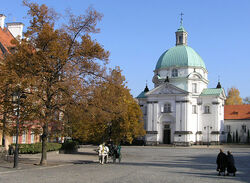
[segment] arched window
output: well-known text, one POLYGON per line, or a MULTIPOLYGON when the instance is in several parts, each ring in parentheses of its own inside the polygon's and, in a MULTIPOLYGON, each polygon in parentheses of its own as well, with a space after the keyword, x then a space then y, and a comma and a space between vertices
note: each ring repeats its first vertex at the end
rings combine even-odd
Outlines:
POLYGON ((177 69, 173 69, 172 72, 172 77, 178 77, 178 70, 177 69))
POLYGON ((183 36, 179 36, 179 43, 182 44, 183 42, 183 36))
POLYGON ((12 141, 12 143, 16 143, 16 136, 13 136, 12 141))
POLYGON ((22 138, 22 144, 25 144, 26 142, 26 133, 27 132, 23 131, 22 138))
POLYGON ((246 125, 242 125, 242 132, 245 133, 246 133, 246 125))
POLYGON ((32 131, 31 130, 30 143, 32 143, 33 145, 35 138, 35 133, 32 131))

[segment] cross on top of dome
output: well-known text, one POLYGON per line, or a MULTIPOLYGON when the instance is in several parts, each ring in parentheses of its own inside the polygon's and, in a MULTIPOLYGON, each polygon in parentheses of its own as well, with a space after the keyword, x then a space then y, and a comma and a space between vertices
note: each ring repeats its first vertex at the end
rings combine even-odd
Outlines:
POLYGON ((181 20, 180 23, 182 27, 183 24, 183 15, 185 15, 181 12, 180 16, 181 14, 181 20))

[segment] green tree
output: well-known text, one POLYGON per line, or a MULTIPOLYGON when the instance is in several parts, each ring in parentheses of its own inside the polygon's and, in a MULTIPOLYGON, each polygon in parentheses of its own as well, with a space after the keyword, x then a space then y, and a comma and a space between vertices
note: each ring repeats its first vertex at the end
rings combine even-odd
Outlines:
POLYGON ((229 89, 227 93, 227 98, 225 102, 226 105, 237 105, 242 104, 242 98, 240 97, 240 93, 238 89, 234 87, 233 87, 229 89))

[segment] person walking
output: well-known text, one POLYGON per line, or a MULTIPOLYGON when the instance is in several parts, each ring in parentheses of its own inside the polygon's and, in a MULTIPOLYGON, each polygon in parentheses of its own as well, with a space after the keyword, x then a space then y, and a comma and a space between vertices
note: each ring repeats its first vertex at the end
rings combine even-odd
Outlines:
POLYGON ((100 144, 98 149, 99 163, 101 164, 108 163, 108 158, 109 148, 104 144, 106 143, 101 143, 103 144, 100 144))
POLYGON ((225 176, 225 172, 227 163, 227 157, 225 153, 224 153, 222 149, 220 149, 220 153, 218 154, 216 162, 217 164, 217 171, 219 172, 218 175, 220 176, 222 172, 224 172, 224 176, 225 176))
POLYGON ((227 174, 228 176, 231 172, 233 175, 234 177, 237 170, 235 166, 235 163, 234 158, 231 152, 229 150, 227 153, 227 174))

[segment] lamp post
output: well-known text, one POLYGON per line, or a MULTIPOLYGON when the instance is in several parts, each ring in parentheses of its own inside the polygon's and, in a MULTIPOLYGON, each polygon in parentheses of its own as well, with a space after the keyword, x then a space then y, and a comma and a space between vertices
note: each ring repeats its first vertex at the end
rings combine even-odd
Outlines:
POLYGON ((20 108, 20 89, 18 88, 16 93, 15 94, 17 95, 13 95, 13 102, 16 103, 17 101, 17 106, 16 117, 17 115, 16 122, 16 140, 15 145, 14 160, 14 164, 13 168, 18 168, 18 145, 19 129, 19 118, 20 114, 19 116, 20 108))
POLYGON ((207 135, 207 144, 208 148, 210 144, 209 137, 209 129, 211 128, 212 130, 212 127, 208 126, 207 127, 207 132, 208 130, 207 135))
POLYGON ((14 160, 14 164, 13 168, 18 168, 18 157, 19 149, 18 144, 19 130, 20 114, 20 99, 23 98, 24 98, 25 100, 26 96, 23 91, 22 93, 20 90, 20 89, 19 85, 16 91, 12 96, 12 100, 14 104, 17 104, 16 115, 17 116, 16 121, 16 140, 15 145, 14 160))
POLYGON ((207 126, 207 145, 209 148, 209 126, 207 126))

